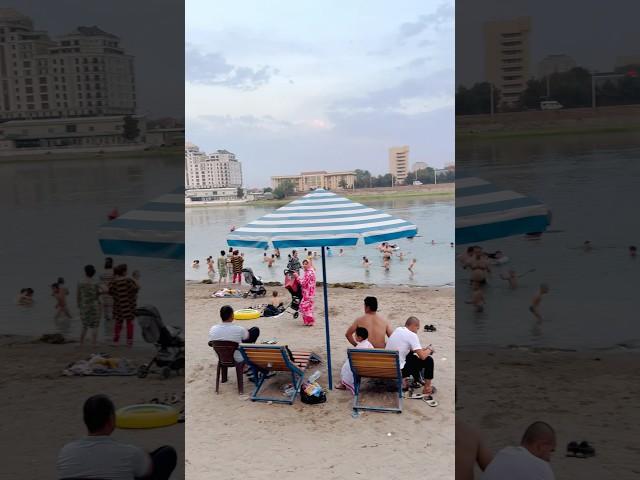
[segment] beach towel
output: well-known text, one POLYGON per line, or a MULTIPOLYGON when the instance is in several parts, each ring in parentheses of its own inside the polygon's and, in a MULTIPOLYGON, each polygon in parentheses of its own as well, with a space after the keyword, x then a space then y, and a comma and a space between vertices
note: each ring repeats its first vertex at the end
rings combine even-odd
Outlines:
POLYGON ((106 354, 91 354, 88 358, 77 361, 70 364, 61 372, 66 376, 131 376, 137 374, 137 368, 131 361, 125 358, 120 358, 112 357, 106 354))
POLYGON ((244 293, 238 290, 224 288, 222 289, 217 291, 211 294, 212 299, 213 298, 242 298, 244 297, 244 293))

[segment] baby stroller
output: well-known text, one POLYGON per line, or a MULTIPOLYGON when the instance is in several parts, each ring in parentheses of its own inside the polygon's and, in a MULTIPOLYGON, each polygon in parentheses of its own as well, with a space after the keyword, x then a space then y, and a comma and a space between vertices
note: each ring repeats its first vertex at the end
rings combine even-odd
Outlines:
POLYGON ((295 272, 291 270, 284 270, 285 278, 284 285, 291 295, 291 303, 288 308, 290 308, 293 312, 293 319, 298 318, 299 314, 299 309, 302 298, 302 288, 299 281, 294 275, 295 272))
POLYGON ((148 305, 140 307, 135 310, 135 316, 142 330, 142 336, 146 342, 154 344, 156 348, 156 354, 152 360, 146 365, 141 365, 138 370, 138 378, 145 378, 154 364, 161 368, 160 373, 164 378, 168 378, 173 370, 178 374, 180 370, 185 368, 185 342, 180 328, 168 326, 164 324, 156 307, 148 305))
POLYGON ((254 298, 256 298, 259 296, 266 296, 267 292, 262 281, 260 277, 255 276, 251 268, 244 268, 242 271, 244 276, 245 282, 251 285, 249 292, 244 296, 246 297, 250 295, 254 298))

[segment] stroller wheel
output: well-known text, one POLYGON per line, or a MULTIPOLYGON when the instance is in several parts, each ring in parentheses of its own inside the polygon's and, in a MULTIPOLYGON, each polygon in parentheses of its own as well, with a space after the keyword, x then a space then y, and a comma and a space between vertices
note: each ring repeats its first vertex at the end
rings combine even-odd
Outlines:
POLYGON ((143 365, 138 368, 137 377, 140 378, 144 378, 146 377, 148 373, 148 369, 147 366, 143 365))
POLYGON ((168 379, 170 377, 171 373, 171 369, 168 367, 163 367, 161 370, 161 374, 164 379, 168 379))
POLYGON ((299 312, 296 312, 293 314, 293 318, 296 319, 299 317, 299 312))

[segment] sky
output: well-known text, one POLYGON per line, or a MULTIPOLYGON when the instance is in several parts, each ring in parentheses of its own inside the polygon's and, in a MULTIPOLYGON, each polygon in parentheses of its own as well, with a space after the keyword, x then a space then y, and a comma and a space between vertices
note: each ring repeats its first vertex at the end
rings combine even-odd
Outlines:
POLYGON ((392 3, 386 0, 341 2, 257 1, 230 1, 186 0, 185 95, 186 138, 205 151, 224 149, 234 152, 242 163, 245 187, 268 187, 270 175, 294 174, 315 170, 338 171, 366 169, 375 174, 388 173, 388 147, 410 145, 410 162, 422 161, 437 168, 454 161, 454 9, 452 0, 405 1, 392 3))
POLYGON ((179 0, 10 0, 2 0, 1 8, 13 8, 33 19, 35 29, 47 31, 52 38, 70 32, 78 26, 98 25, 101 29, 119 36, 126 53, 135 56, 136 92, 139 112, 153 118, 169 116, 180 119, 184 118, 184 36, 185 26, 183 22, 184 4, 179 0))
POLYGON ((456 5, 456 84, 469 86, 475 82, 485 81, 484 62, 483 23, 488 20, 502 20, 525 16, 531 16, 531 74, 537 75, 539 61, 549 54, 567 54, 574 58, 576 64, 594 71, 607 72, 613 70, 617 56, 628 56, 640 58, 640 29, 638 25, 640 3, 627 0, 609 0, 605 2, 593 0, 535 0, 457 0, 456 5))

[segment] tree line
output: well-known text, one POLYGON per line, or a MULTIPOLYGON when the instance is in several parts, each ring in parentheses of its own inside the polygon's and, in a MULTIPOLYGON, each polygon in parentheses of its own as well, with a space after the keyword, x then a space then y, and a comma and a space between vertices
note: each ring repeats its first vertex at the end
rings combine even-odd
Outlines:
MULTIPOLYGON (((540 108, 540 102, 546 100, 555 100, 567 108, 588 107, 592 105, 592 73, 582 67, 575 67, 565 72, 556 72, 540 78, 533 78, 528 81, 524 90, 516 103, 509 105, 502 101, 500 89, 494 88, 493 92, 494 104, 494 111, 517 111, 540 108), (549 92, 547 96, 547 87, 549 92)), ((627 65, 616 68, 614 72, 622 77, 598 80, 596 84, 596 95, 597 105, 602 106, 640 104, 640 65, 627 65)), ((490 113, 490 84, 486 82, 479 82, 468 88, 461 85, 456 89, 456 114, 461 115, 483 114, 490 113)))

